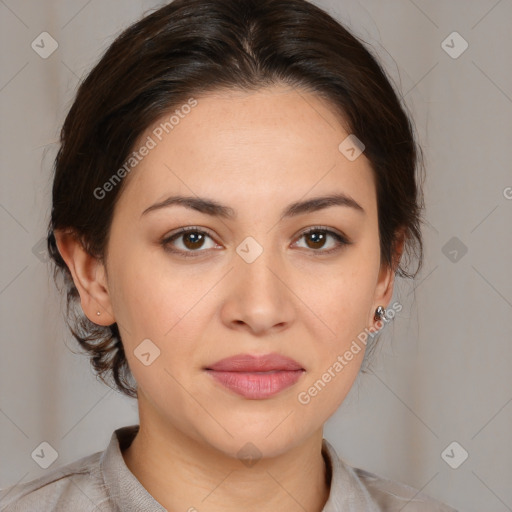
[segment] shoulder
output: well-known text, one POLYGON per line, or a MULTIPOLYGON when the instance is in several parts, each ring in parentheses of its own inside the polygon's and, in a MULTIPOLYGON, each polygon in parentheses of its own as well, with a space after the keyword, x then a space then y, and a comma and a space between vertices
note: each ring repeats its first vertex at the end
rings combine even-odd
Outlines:
POLYGON ((406 484, 388 479, 360 468, 352 468, 355 477, 368 492, 379 507, 378 510, 389 511, 397 511, 407 506, 407 510, 411 512, 457 512, 455 509, 406 484))
POLYGON ((338 456, 334 448, 325 438, 323 444, 323 450, 331 480, 330 496, 323 512, 336 512, 340 510, 373 512, 398 512, 403 509, 409 512, 458 512, 449 506, 406 484, 391 480, 363 469, 351 466, 342 458, 338 456))
POLYGON ((11 486, 0 490, 0 512, 18 512, 42 510, 47 511, 67 511, 72 510, 77 512, 94 511, 108 511, 108 497, 105 491, 100 466, 101 451, 80 459, 62 467, 52 470, 47 474, 29 482, 11 486))

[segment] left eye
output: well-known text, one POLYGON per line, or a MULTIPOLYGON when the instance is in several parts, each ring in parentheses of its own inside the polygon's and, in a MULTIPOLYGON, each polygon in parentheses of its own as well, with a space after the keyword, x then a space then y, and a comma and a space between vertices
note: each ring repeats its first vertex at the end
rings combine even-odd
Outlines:
MULTIPOLYGON (((204 243, 207 238, 213 242, 213 247, 206 247, 206 249, 212 248, 216 245, 211 236, 203 230, 193 227, 188 228, 181 228, 178 232, 167 237, 161 242, 165 249, 171 252, 180 254, 186 257, 197 255, 192 253, 203 252, 198 249, 204 248, 204 243), (176 248, 174 242, 181 239, 181 247, 176 248)), ((311 249, 315 252, 321 254, 331 253, 340 249, 345 245, 352 243, 344 236, 334 231, 320 227, 313 227, 304 232, 299 236, 298 240, 304 239, 308 240, 306 249, 311 249), (330 249, 322 249, 329 237, 336 241, 330 249)))
POLYGON ((308 248, 316 249, 314 252, 318 252, 322 254, 330 253, 340 249, 342 246, 351 244, 344 236, 326 228, 318 227, 314 227, 309 229, 300 236, 299 240, 305 237, 305 239, 310 241, 310 246, 307 241, 308 248), (317 250, 318 249, 324 246, 325 242, 329 237, 335 240, 334 246, 329 249, 317 250))

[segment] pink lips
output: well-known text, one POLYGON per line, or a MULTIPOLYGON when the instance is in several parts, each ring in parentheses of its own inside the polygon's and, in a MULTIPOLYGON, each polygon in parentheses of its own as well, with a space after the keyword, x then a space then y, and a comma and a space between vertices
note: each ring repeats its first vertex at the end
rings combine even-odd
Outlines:
POLYGON ((261 399, 268 398, 295 384, 305 371, 299 363, 287 357, 275 353, 262 356, 252 356, 248 354, 242 354, 221 360, 205 368, 210 375, 227 388, 240 395, 250 399, 261 399))

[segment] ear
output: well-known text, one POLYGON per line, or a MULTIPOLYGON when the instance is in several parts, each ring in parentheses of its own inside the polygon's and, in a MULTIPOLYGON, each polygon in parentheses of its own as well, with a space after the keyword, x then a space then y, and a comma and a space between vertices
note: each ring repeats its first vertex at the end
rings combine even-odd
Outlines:
POLYGON ((54 234, 59 252, 70 270, 75 285, 80 295, 81 305, 85 315, 93 322, 99 325, 112 325, 115 321, 112 310, 104 265, 96 258, 87 253, 78 239, 73 233, 55 230, 54 234), (101 314, 97 315, 98 310, 101 314))
POLYGON ((392 267, 384 264, 381 265, 374 297, 374 303, 370 312, 369 325, 373 326, 376 321, 374 317, 376 308, 380 305, 386 309, 391 300, 393 293, 395 278, 395 273, 401 259, 405 244, 406 236, 405 228, 401 228, 397 233, 395 240, 394 249, 392 255, 392 267))

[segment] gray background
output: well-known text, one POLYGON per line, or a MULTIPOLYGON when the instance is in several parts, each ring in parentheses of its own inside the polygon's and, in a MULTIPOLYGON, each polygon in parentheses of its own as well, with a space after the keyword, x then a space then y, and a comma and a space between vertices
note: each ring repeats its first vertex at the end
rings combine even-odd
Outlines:
MULTIPOLYGON (((403 311, 387 326, 375 355, 373 373, 360 375, 345 402, 326 425, 325 436, 350 464, 411 485, 463 511, 512 511, 512 327, 511 229, 512 207, 511 137, 512 133, 512 4, 511 0, 445 1, 319 0, 315 1, 372 46, 405 99, 426 154, 426 266, 414 283, 399 279, 394 298, 404 305, 403 311), (454 59, 441 44, 455 30, 470 44, 466 51, 454 59), (441 453, 455 440, 460 446, 449 452, 451 465, 459 463, 463 448, 470 456, 455 470, 444 461, 441 453)), ((163 2, 98 0, 0 0, 1 29, 0 128, 2 183, 0 201, 1 252, 0 295, 1 314, 0 405, 0 487, 33 479, 49 470, 105 448, 114 428, 138 422, 135 402, 109 389, 95 379, 86 357, 71 352, 77 348, 62 319, 63 302, 55 288, 43 253, 36 256, 50 214, 51 166, 57 151, 58 132, 79 82, 120 30, 163 2), (30 454, 45 440, 58 451, 58 458, 47 471, 36 465, 30 454), (30 46, 43 30, 49 32, 60 46, 44 60, 30 46)), ((454 52, 461 48, 460 41, 447 39, 454 52)))

